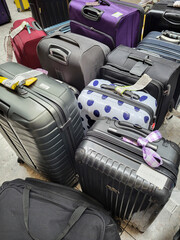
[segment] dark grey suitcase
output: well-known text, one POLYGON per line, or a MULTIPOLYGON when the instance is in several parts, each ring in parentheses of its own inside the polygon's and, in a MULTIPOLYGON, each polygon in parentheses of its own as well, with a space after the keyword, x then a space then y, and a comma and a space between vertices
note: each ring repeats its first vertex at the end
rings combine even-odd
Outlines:
MULTIPOLYGON (((24 161, 30 166, 51 180, 58 183, 69 185, 74 185, 77 180, 76 174, 73 163, 75 151, 83 136, 83 132, 81 120, 76 99, 72 90, 66 84, 55 81, 54 79, 42 74, 34 84, 29 87, 23 86, 16 91, 13 91, 0 85, 0 131, 15 151, 20 160, 24 161)), ((7 63, 0 65, 0 76, 6 77, 12 79, 15 75, 29 71, 30 69, 19 64, 15 63, 7 63)))
POLYGON ((147 148, 153 148, 155 152, 159 154, 163 160, 163 164, 155 169, 150 168, 143 159, 142 154, 142 148, 124 141, 123 137, 136 141, 140 137, 146 138, 150 131, 143 129, 138 125, 133 125, 129 123, 116 121, 117 120, 104 119, 106 120, 99 120, 91 127, 86 136, 77 149, 75 157, 77 168, 79 174, 82 190, 103 204, 106 209, 111 211, 113 215, 133 225, 143 232, 150 224, 154 220, 168 200, 176 183, 180 158, 180 149, 175 143, 167 141, 163 138, 154 142, 149 142, 147 148))
POLYGON ((42 67, 47 70, 49 75, 53 77, 61 80, 75 87, 80 91, 92 80, 95 79, 100 67, 104 65, 106 56, 110 51, 109 47, 99 42, 89 38, 76 34, 69 32, 65 33, 55 32, 55 33, 42 39, 39 43, 37 47, 37 51, 40 62, 42 67))

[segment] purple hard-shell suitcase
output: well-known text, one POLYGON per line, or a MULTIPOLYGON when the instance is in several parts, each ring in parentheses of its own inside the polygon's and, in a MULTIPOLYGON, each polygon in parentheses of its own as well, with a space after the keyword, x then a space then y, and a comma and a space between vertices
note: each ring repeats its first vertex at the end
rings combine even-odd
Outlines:
POLYGON ((11 18, 9 10, 5 0, 0 0, 0 25, 10 22, 11 18))
POLYGON ((107 45, 112 49, 121 44, 131 47, 136 47, 140 40, 143 21, 144 11, 142 7, 136 4, 129 3, 115 0, 99 1, 97 6, 91 6, 94 4, 94 0, 87 1, 83 0, 72 0, 69 6, 69 10, 71 31, 75 33, 83 35, 94 39, 103 43, 107 45))

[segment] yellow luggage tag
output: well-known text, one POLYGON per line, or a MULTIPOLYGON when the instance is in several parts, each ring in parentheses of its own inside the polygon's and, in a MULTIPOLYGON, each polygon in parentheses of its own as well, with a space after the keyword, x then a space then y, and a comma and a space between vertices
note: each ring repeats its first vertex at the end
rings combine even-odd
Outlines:
POLYGON ((35 78, 35 77, 24 80, 19 82, 20 81, 14 82, 14 81, 4 77, 0 76, 0 83, 5 86, 13 90, 15 90, 17 86, 22 85, 28 86, 32 85, 36 80, 37 82, 37 78, 35 78))

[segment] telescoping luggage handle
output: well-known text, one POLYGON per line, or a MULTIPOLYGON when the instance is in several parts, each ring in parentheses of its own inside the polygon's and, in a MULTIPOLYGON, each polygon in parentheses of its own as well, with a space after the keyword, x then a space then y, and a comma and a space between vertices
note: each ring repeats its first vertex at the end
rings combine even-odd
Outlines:
MULTIPOLYGON (((72 214, 65 228, 64 229, 54 240, 62 240, 68 233, 74 225, 81 217, 87 208, 88 207, 82 206, 80 206, 76 208, 72 214)), ((27 186, 26 186, 23 191, 23 205, 24 221, 27 232, 31 238, 33 240, 40 240, 32 235, 29 230, 29 214, 30 198, 30 194, 31 188, 27 186)), ((48 199, 44 197, 47 201, 48 199)), ((53 202, 53 201, 54 200, 50 201, 53 202)), ((43 199, 43 196, 41 196, 42 197, 43 199)))

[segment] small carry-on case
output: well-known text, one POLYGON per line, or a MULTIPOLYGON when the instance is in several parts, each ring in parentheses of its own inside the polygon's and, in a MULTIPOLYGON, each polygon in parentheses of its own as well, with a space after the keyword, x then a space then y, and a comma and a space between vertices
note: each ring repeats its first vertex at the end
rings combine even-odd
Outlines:
POLYGON ((11 21, 11 18, 9 10, 7 5, 6 0, 0 0, 0 25, 7 23, 11 21))
POLYGON ((41 28, 34 19, 35 18, 29 18, 15 21, 12 28, 11 29, 10 36, 11 42, 17 62, 25 66, 32 68, 40 68, 41 66, 37 55, 36 48, 38 43, 43 37, 47 35, 41 28))
POLYGON ((138 126, 114 120, 106 119, 97 121, 88 132, 86 136, 77 149, 75 157, 77 169, 80 179, 81 186, 83 191, 103 204, 106 209, 111 211, 112 214, 137 228, 143 233, 159 213, 168 200, 176 183, 180 158, 180 150, 177 145, 162 138, 158 130, 151 132, 138 126), (152 166, 150 168, 147 163, 152 166))
POLYGON ((136 47, 140 40, 142 27, 143 22, 144 12, 143 8, 139 5, 121 1, 115 0, 100 0, 94 7, 94 0, 87 1, 83 0, 71 0, 69 8, 70 24, 72 32, 86 36, 101 42, 107 45, 112 49, 121 44, 131 47, 136 47))
MULTIPOLYGON (((19 158, 20 159, 52 181, 68 185, 73 185, 77 180, 73 162, 75 151, 83 136, 83 132, 82 123, 77 103, 74 94, 66 84, 58 82, 53 79, 43 74, 37 76, 37 80, 34 84, 29 87, 23 86, 18 87, 16 92, 0 85, 0 131, 14 150, 19 158)), ((6 63, 1 65, 0 66, 0 76, 11 79, 23 80, 24 76, 34 75, 38 75, 37 70, 30 71, 30 73, 25 73, 31 69, 16 63, 6 63)))
POLYGON ((7 240, 26 240, 30 239, 33 240, 37 239, 50 240, 66 240, 64 239, 73 240, 121 240, 115 223, 107 211, 105 211, 101 205, 93 199, 81 192, 65 186, 29 178, 25 180, 19 179, 3 183, 0 189, 0 239, 7 240))
POLYGON ((70 29, 70 20, 67 21, 65 21, 61 23, 54 25, 44 29, 44 31, 45 31, 47 35, 51 35, 52 34, 56 31, 59 31, 64 33, 72 31, 70 29))
POLYGON ((126 91, 121 95, 117 93, 117 88, 118 84, 113 84, 109 81, 101 79, 95 79, 82 91, 78 98, 78 104, 81 111, 81 116, 84 130, 85 134, 95 121, 101 117, 108 117, 112 119, 116 119, 122 121, 126 121, 134 124, 139 125, 144 128, 152 130, 155 119, 155 116, 157 105, 156 99, 149 94, 145 92, 141 91, 126 91))
POLYGON ((69 32, 65 34, 60 32, 55 32, 55 33, 42 39, 39 43, 37 47, 37 51, 38 55, 42 68, 46 69, 50 76, 61 80, 75 87, 80 91, 92 80, 95 79, 100 67, 104 65, 106 56, 111 50, 105 45, 99 42, 89 38, 76 34, 69 32))
POLYGON ((180 32, 180 8, 173 5, 178 1, 170 0, 161 0, 156 3, 153 6, 151 10, 147 12, 146 17, 144 33, 144 37, 145 36, 150 32, 153 31, 172 30, 170 31, 180 32))
POLYGON ((33 17, 39 24, 43 29, 53 25, 58 24, 67 20, 69 20, 69 0, 48 0, 50 1, 44 0, 28 0, 30 5, 30 7, 32 14, 33 17))
POLYGON ((28 0, 14 0, 15 5, 16 3, 17 11, 19 12, 24 11, 29 9, 30 7, 28 0))
MULTIPOLYGON (((138 44, 137 49, 141 50, 150 51, 170 60, 175 61, 180 63, 180 33, 173 32, 168 30, 164 30, 166 31, 159 32, 155 31, 151 32, 138 44)), ((180 78, 176 87, 176 90, 174 94, 174 104, 175 108, 177 108, 179 100, 178 101, 180 94, 180 78)))
POLYGON ((106 79, 112 82, 117 82, 126 85, 132 85, 145 73, 150 76, 152 80, 145 88, 149 94, 156 98, 157 102, 156 120, 156 124, 155 128, 158 129, 164 121, 165 114, 174 107, 174 102, 173 97, 176 89, 179 76, 180 72, 180 64, 157 56, 153 56, 150 52, 140 52, 139 50, 126 47, 127 46, 119 46, 110 53, 107 57, 107 64, 100 69, 100 78, 106 79))

